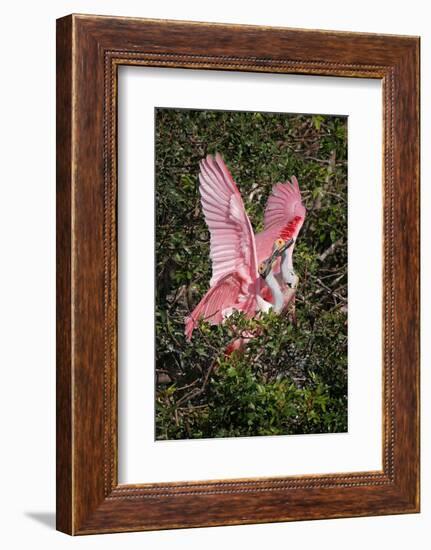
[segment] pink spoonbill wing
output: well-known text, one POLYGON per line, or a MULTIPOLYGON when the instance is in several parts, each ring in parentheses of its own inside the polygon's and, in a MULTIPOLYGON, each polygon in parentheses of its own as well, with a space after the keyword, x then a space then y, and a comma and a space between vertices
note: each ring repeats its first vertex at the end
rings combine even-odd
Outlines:
POLYGON ((293 229, 294 233, 292 237, 296 237, 304 220, 306 211, 302 203, 299 185, 296 177, 292 177, 292 182, 279 183, 274 186, 271 194, 268 200, 264 216, 264 224, 265 230, 282 229, 287 227, 287 225, 293 222, 295 218, 301 218, 301 223, 296 224, 293 229))
MULTIPOLYGON (((268 200, 264 216, 264 230, 256 234, 255 238, 258 260, 259 263, 271 254, 273 245, 275 240, 280 237, 286 240, 292 238, 296 238, 304 222, 306 211, 302 203, 299 186, 296 177, 292 177, 292 182, 280 183, 273 186, 272 193, 268 200)), ((279 259, 274 267, 274 274, 280 270, 280 263, 279 259)), ((290 246, 289 254, 292 255, 294 246, 290 246)))
POLYGON ((233 272, 239 272, 247 283, 252 283, 258 278, 257 267, 257 258, 254 234, 240 194, 232 177, 221 156, 217 153, 214 158, 210 155, 201 161, 199 178, 200 184, 201 202, 206 222, 210 232, 210 255, 212 262, 212 277, 209 286, 213 286, 227 274, 233 272))
POLYGON ((256 311, 256 299, 254 294, 244 295, 242 291, 244 282, 241 276, 237 273, 229 273, 220 279, 215 285, 211 287, 191 314, 185 321, 185 332, 187 339, 191 340, 192 332, 197 326, 198 321, 202 319, 212 324, 217 324, 221 323, 231 310, 235 309, 239 311, 243 311, 248 317, 252 317, 256 311))

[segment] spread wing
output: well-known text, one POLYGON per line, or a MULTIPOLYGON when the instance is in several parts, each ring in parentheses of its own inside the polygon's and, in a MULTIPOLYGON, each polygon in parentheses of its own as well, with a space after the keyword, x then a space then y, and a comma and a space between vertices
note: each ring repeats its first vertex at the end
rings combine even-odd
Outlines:
POLYGON ((279 183, 274 186, 271 194, 268 200, 264 216, 264 230, 281 230, 285 228, 297 218, 301 218, 300 223, 295 223, 295 237, 298 234, 304 220, 306 211, 302 203, 299 185, 296 177, 292 177, 292 182, 279 183))
POLYGON ((210 255, 212 262, 212 277, 210 283, 211 287, 217 284, 223 277, 232 272, 238 272, 247 285, 254 282, 258 278, 256 246, 253 231, 240 194, 232 177, 221 156, 217 153, 214 157, 209 155, 200 162, 200 175, 199 173, 201 201, 204 214, 210 233, 210 255))
POLYGON ((240 275, 235 273, 230 273, 223 277, 212 287, 208 291, 190 315, 185 320, 185 332, 187 339, 191 340, 192 332, 197 326, 199 320, 202 319, 212 324, 220 324, 227 314, 234 309, 242 311, 249 317, 253 316, 256 310, 256 299, 254 294, 245 295, 242 290, 243 286, 243 281, 240 275))

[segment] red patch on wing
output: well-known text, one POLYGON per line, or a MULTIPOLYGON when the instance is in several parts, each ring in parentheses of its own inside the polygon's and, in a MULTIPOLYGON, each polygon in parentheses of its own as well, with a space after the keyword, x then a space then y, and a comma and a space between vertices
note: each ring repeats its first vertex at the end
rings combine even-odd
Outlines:
POLYGON ((291 239, 301 221, 302 221, 302 217, 300 216, 296 216, 281 230, 280 234, 280 238, 281 238, 287 241, 287 240, 291 239))
POLYGON ((268 302, 273 302, 273 298, 272 293, 268 286, 264 286, 261 290, 260 294, 263 299, 268 302))

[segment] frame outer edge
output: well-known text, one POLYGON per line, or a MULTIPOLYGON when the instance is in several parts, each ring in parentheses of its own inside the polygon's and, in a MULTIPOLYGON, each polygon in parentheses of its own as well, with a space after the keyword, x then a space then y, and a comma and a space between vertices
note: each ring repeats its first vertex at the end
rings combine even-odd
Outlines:
POLYGON ((73 83, 72 70, 73 16, 68 16, 57 20, 56 27, 56 148, 56 266, 56 529, 71 535, 74 531, 73 518, 74 505, 73 500, 73 412, 72 393, 73 389, 72 340, 72 165, 73 130, 72 125, 73 83))
POLYGON ((397 366, 406 365, 404 369, 398 368, 398 375, 396 400, 404 405, 397 408, 395 416, 399 448, 397 470, 404 475, 399 476, 398 484, 412 512, 420 512, 420 335, 420 139, 420 112, 419 108, 420 92, 420 38, 412 38, 411 46, 396 68, 397 76, 397 101, 395 117, 395 132, 397 144, 395 153, 399 159, 396 176, 395 225, 395 310, 398 314, 394 320, 397 336, 395 349, 397 366), (404 344, 397 346, 400 341, 404 344))

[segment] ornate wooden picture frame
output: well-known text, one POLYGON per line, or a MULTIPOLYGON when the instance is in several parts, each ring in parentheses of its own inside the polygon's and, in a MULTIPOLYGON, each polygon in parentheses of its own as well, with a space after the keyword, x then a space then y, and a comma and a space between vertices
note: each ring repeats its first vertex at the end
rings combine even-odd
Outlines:
POLYGON ((390 514, 419 512, 419 38, 413 37, 216 24, 74 15, 57 20, 57 528, 68 534, 82 534, 390 514), (117 70, 120 65, 294 74, 381 79, 383 87, 384 168, 383 337, 383 412, 382 471, 269 478, 178 482, 127 485, 118 483, 117 391, 117 70))

